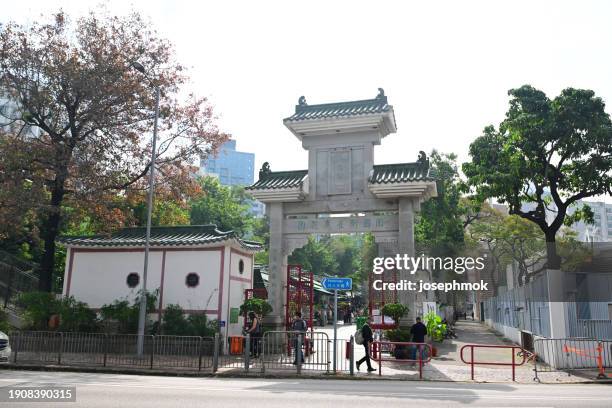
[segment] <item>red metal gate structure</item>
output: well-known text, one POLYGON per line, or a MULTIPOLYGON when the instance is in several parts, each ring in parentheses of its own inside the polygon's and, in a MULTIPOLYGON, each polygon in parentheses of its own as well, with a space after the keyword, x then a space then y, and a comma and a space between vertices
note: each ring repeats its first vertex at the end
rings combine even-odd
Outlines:
POLYGON ((285 322, 287 331, 291 331, 294 315, 299 310, 302 314, 302 318, 306 321, 309 328, 313 331, 314 305, 314 281, 312 272, 303 271, 301 265, 287 265, 287 286, 286 311, 285 322))
POLYGON ((385 317, 382 313, 382 309, 386 303, 397 303, 397 291, 385 290, 374 290, 373 285, 375 280, 380 280, 382 284, 387 283, 397 283, 397 271, 393 270, 386 270, 381 274, 375 274, 370 271, 369 278, 369 303, 368 303, 370 327, 374 330, 383 329, 391 329, 396 327, 396 323, 389 321, 385 321, 385 317), (380 314, 379 320, 373 313, 376 309, 380 314))

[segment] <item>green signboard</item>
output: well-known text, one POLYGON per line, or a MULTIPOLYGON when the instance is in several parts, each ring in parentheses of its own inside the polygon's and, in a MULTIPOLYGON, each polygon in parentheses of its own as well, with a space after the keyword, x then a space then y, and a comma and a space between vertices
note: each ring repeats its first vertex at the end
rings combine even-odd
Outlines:
POLYGON ((239 310, 239 308, 231 308, 230 311, 230 324, 238 323, 239 315, 240 315, 239 310))

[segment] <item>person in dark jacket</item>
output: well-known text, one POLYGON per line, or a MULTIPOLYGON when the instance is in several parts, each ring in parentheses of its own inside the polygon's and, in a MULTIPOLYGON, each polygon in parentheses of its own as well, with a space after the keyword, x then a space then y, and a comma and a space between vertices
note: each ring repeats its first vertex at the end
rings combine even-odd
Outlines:
POLYGON ((412 341, 416 343, 424 343, 425 341, 425 337, 427 334, 427 327, 421 322, 421 318, 417 316, 416 321, 416 323, 411 327, 410 332, 412 336, 412 341))
POLYGON ((295 356, 293 364, 297 365, 298 361, 298 357, 304 364, 304 355, 301 348, 305 346, 305 336, 307 329, 307 325, 306 321, 302 318, 302 314, 298 310, 295 314, 294 320, 292 324, 292 329, 294 333, 293 345, 295 352, 295 356), (301 344, 303 346, 298 349, 298 336, 302 337, 301 338, 301 344))
POLYGON ((373 333, 371 329, 367 323, 362 327, 361 332, 363 339, 363 344, 365 351, 365 356, 361 359, 356 362, 356 367, 359 372, 360 366, 365 361, 367 365, 367 372, 371 372, 376 370, 371 366, 370 355, 370 344, 374 341, 373 337, 373 333))
MULTIPOLYGON (((417 343, 425 343, 425 337, 428 333, 427 328, 421 321, 421 317, 416 317, 416 323, 411 327, 410 332, 412 336, 412 342, 417 343)), ((419 345, 415 347, 420 350, 421 360, 426 358, 425 354, 426 350, 425 346, 419 345)), ((416 348, 413 355, 416 356, 416 348)))
POLYGON ((255 312, 251 311, 247 314, 251 322, 251 326, 245 331, 250 335, 250 346, 251 356, 255 358, 259 357, 261 337, 262 335, 261 323, 255 312))

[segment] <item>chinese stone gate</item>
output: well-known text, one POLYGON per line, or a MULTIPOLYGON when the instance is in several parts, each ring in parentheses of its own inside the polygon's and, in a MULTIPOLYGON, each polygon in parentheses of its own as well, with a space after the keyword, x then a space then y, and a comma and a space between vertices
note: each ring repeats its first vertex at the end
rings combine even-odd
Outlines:
MULTIPOLYGON (((285 126, 296 136, 308 153, 308 170, 301 170, 273 172, 266 162, 259 173, 259 180, 247 189, 255 198, 265 203, 270 226, 269 269, 269 300, 273 308, 269 322, 279 327, 283 325, 287 285, 286 278, 287 258, 296 249, 305 245, 310 234, 362 233, 370 232, 374 235, 380 256, 395 256, 396 253, 414 255, 414 214, 420 209, 420 203, 436 194, 436 184, 430 173, 429 162, 421 151, 416 162, 374 165, 374 148, 388 134, 397 132, 393 108, 388 102, 383 90, 379 88, 379 92, 375 99, 313 105, 308 105, 304 97, 300 97, 294 114, 284 120, 285 126)), ((415 317, 416 296, 403 290, 396 298, 411 309, 404 323, 411 323, 415 317)), ((417 276, 402 272, 396 279, 413 279, 417 276)))

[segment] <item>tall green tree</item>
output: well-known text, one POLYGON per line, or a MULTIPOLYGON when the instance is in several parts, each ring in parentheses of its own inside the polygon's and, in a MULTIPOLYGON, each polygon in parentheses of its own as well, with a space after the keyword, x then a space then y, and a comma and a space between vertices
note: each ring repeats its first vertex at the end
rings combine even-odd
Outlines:
POLYGON ((309 236, 308 242, 304 247, 297 249, 289 256, 288 260, 289 264, 299 264, 305 269, 319 275, 335 275, 338 270, 338 264, 330 246, 331 237, 322 237, 318 240, 313 236, 309 236))
MULTIPOLYGON (((174 185, 173 191, 180 191, 183 185, 192 183, 190 163, 214 150, 228 138, 216 129, 211 106, 205 98, 185 97, 182 89, 188 80, 184 67, 177 62, 172 44, 157 35, 148 22, 135 13, 125 17, 114 17, 93 13, 72 21, 64 12, 58 12, 50 22, 37 21, 26 27, 11 21, 0 29, 0 87, 18 109, 6 115, 6 125, 0 126, 0 156, 11 155, 12 161, 0 169, 0 185, 13 191, 0 196, 29 197, 23 190, 27 188, 36 193, 34 201, 23 201, 40 221, 40 229, 43 246, 39 281, 41 291, 50 291, 52 287, 57 237, 61 232, 65 208, 87 207, 92 212, 105 213, 108 220, 116 218, 117 213, 114 208, 107 209, 105 204, 118 195, 145 188, 150 165, 151 148, 150 137, 153 127, 153 112, 156 105, 153 86, 160 90, 160 118, 158 149, 155 153, 159 185, 174 185), (133 62, 138 62, 147 69, 147 78, 133 68, 133 62)), ((8 209, 0 206, 0 213, 8 209)))
POLYGON ((415 235, 417 250, 428 253, 433 256, 454 256, 461 250, 464 240, 464 217, 466 213, 466 203, 462 198, 462 194, 465 190, 459 175, 456 161, 458 157, 454 154, 444 154, 434 150, 430 155, 432 170, 437 180, 437 188, 438 196, 430 199, 421 205, 421 211, 416 218, 415 235))
POLYGON ((248 234, 253 229, 254 219, 250 212, 249 196, 245 193, 243 188, 239 187, 229 187, 221 185, 217 178, 210 176, 205 176, 197 179, 202 191, 201 196, 195 199, 190 201, 190 221, 192 225, 199 224, 216 224, 219 229, 225 231, 232 230, 241 235, 248 234))
POLYGON ((587 206, 577 209, 570 217, 567 210, 581 199, 606 194, 612 194, 612 122, 603 101, 590 90, 567 88, 557 97, 551 100, 541 91, 527 85, 509 91, 510 106, 505 119, 497 129, 490 125, 470 146, 471 161, 462 165, 469 184, 481 199, 493 197, 508 205, 510 212, 536 224, 545 235, 547 254, 547 268, 560 269, 561 259, 557 252, 556 236, 561 227, 582 220, 592 223, 592 213, 587 206))

